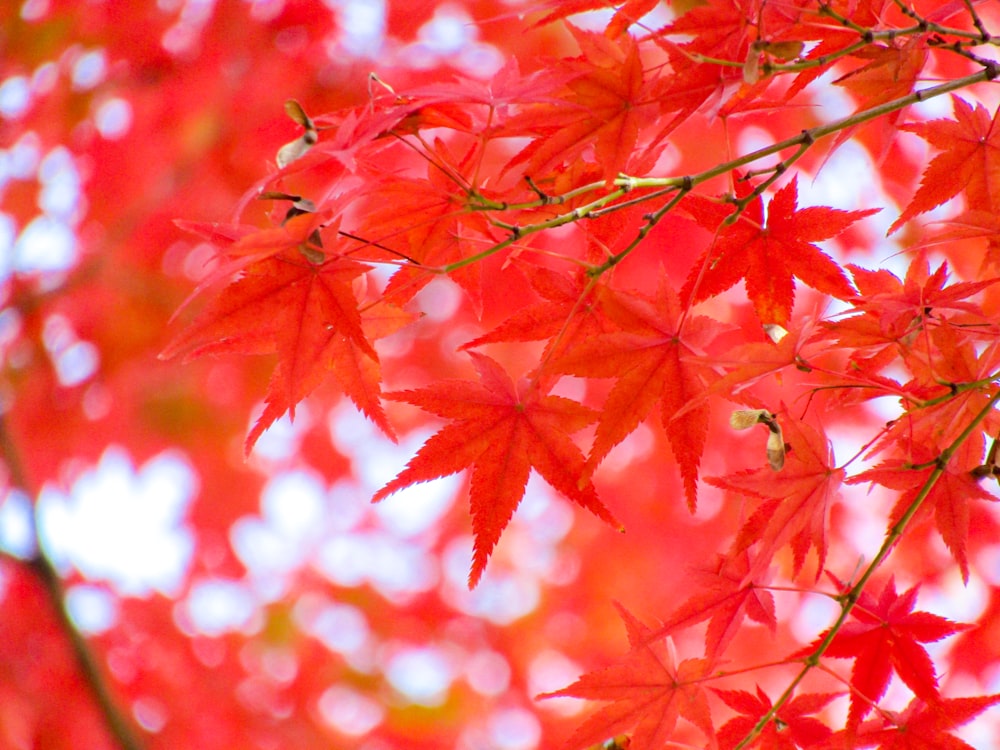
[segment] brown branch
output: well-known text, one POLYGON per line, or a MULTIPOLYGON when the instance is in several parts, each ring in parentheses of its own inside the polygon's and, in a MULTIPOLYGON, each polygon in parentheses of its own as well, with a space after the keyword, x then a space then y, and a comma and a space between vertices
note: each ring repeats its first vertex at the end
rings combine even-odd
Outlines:
MULTIPOLYGON (((65 592, 62 581, 52 562, 45 553, 41 545, 36 521, 33 516, 32 527, 35 548, 32 557, 22 562, 39 580, 45 591, 60 629, 65 635, 82 678, 93 698, 111 736, 121 750, 143 750, 143 746, 131 721, 116 703, 107 679, 86 640, 73 623, 65 606, 65 592)), ((0 459, 6 464, 11 486, 33 496, 28 485, 27 478, 17 449, 4 418, 0 415, 0 459)))

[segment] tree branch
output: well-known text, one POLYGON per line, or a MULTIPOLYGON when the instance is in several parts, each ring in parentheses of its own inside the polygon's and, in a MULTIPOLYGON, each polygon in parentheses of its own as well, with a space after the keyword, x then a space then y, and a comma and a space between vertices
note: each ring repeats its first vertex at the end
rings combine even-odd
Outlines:
MULTIPOLYGON (((73 623, 65 606, 65 591, 60 577, 52 562, 44 552, 33 515, 32 528, 35 549, 34 556, 22 562, 40 581, 52 606, 53 613, 60 628, 67 638, 77 667, 94 700, 111 736, 121 750, 143 750, 143 746, 132 723, 116 703, 107 679, 86 640, 73 623)), ((18 488, 33 497, 38 493, 32 493, 28 487, 27 476, 5 419, 0 415, 0 458, 6 464, 12 488, 18 488)))

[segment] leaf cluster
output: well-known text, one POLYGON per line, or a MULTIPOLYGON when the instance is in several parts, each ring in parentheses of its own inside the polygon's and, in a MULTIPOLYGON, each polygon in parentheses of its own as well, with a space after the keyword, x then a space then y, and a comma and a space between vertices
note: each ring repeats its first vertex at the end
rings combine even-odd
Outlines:
POLYGON ((467 471, 474 544, 469 586, 478 584, 535 471, 550 487, 618 530, 620 512, 598 496, 605 465, 648 421, 675 465, 688 511, 709 491, 730 505, 724 545, 697 565, 699 581, 652 627, 620 607, 630 646, 623 659, 546 695, 608 701, 567 742, 580 749, 625 732, 637 750, 697 739, 708 747, 964 747, 951 732, 998 699, 942 697, 934 664, 923 645, 963 631, 964 626, 915 608, 917 585, 900 594, 881 569, 895 549, 941 540, 965 581, 983 540, 972 531, 994 497, 984 482, 997 474, 1000 329, 995 316, 997 153, 993 114, 969 95, 997 76, 993 41, 974 3, 915 3, 868 0, 717 0, 675 7, 670 21, 655 27, 639 21, 656 3, 617 3, 604 30, 584 30, 570 19, 607 2, 548 2, 537 24, 563 27, 578 52, 537 66, 511 58, 489 82, 466 79, 396 88, 373 74, 367 102, 313 116, 295 101, 285 107, 302 133, 279 150, 273 171, 248 191, 232 226, 188 225, 215 247, 217 268, 203 286, 222 286, 162 355, 273 355, 276 361, 246 451, 276 420, 330 380, 390 439, 397 404, 409 404, 443 421, 407 465, 372 497, 377 502, 410 485, 467 471), (816 173, 853 138, 886 164, 902 159, 896 192, 923 174, 887 233, 904 232, 905 273, 843 261, 853 246, 873 240, 873 218, 882 207, 803 205, 799 174, 816 173), (794 584, 837 604, 837 619, 806 648, 771 660, 747 659, 747 621, 782 630, 778 604, 794 584), (441 334, 429 292, 446 282, 462 293, 453 377, 413 383, 382 339, 412 343, 441 334), (858 483, 895 498, 881 520, 886 540, 847 584, 846 550, 830 548, 845 515, 865 513, 858 483), (736 129, 793 111, 800 124, 761 148, 726 157, 695 148, 706 128, 736 129), (893 418, 838 461, 832 436, 855 415, 889 403, 893 418), (974 281, 950 281, 949 251, 934 255, 941 242, 988 238, 979 263, 957 262, 974 281), (830 80, 851 100, 851 110, 827 119, 816 103, 830 80), (900 133, 916 135, 936 153, 925 165, 901 158, 900 133), (731 677, 783 674, 785 689, 731 690, 731 677), (940 228, 916 228, 917 217, 957 199, 963 207, 940 228), (915 696, 902 712, 883 702, 893 675, 915 696), (951 118, 924 119, 918 104, 950 94, 951 118), (268 206, 267 226, 243 221, 262 198, 268 206), (834 726, 830 705, 847 693, 846 721, 834 726), (731 446, 744 468, 717 460, 731 446), (836 659, 854 659, 849 676, 836 672, 836 659), (840 691, 819 686, 818 671, 839 683, 840 691), (832 591, 818 587, 825 570, 837 584, 832 591), (728 470, 704 477, 705 463, 728 470))

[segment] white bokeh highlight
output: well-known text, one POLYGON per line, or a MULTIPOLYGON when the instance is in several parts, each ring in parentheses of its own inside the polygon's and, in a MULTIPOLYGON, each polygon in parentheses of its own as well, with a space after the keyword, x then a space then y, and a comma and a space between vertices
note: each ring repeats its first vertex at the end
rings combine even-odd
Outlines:
POLYGON ((179 452, 164 452, 136 469, 124 449, 112 446, 105 451, 97 465, 82 472, 66 492, 50 487, 43 489, 38 501, 39 533, 47 552, 60 568, 74 567, 91 580, 108 582, 123 595, 144 596, 157 592, 167 596, 179 594, 193 551, 192 533, 183 525, 185 511, 198 486, 195 472, 179 452))

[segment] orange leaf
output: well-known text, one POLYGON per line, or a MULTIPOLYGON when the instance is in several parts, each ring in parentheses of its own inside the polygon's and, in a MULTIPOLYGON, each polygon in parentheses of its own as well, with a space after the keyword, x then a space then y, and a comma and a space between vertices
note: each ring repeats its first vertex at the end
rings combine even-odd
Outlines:
POLYGON ((964 191, 970 209, 995 213, 1000 206, 995 198, 1000 187, 1000 130, 997 126, 997 113, 991 118, 983 105, 977 103, 975 109, 960 97, 953 97, 954 120, 938 119, 923 123, 902 124, 901 129, 915 133, 941 152, 928 165, 923 175, 920 187, 907 207, 889 229, 888 234, 892 234, 911 218, 930 210, 964 191))
POLYGON ((260 434, 287 410, 294 414, 294 406, 316 388, 329 374, 334 373, 354 402, 391 438, 392 433, 378 400, 377 355, 362 330, 362 321, 351 281, 368 270, 368 266, 338 257, 315 264, 296 250, 284 250, 247 268, 242 277, 226 287, 204 312, 161 353, 164 358, 186 351, 188 359, 209 354, 279 354, 279 360, 267 389, 265 410, 247 437, 246 449, 249 453, 260 434))
POLYGON ((550 365, 554 371, 589 377, 617 377, 616 382, 603 406, 595 440, 588 460, 589 472, 619 443, 628 436, 659 402, 664 426, 680 468, 690 509, 695 510, 698 469, 707 437, 710 412, 707 403, 703 402, 688 410, 682 418, 674 418, 679 410, 695 401, 715 376, 714 371, 693 361, 719 331, 722 325, 704 316, 689 316, 681 329, 682 311, 676 293, 663 284, 656 301, 647 301, 634 294, 616 313, 625 330, 592 337, 579 343, 550 365))
MULTIPOLYGON (((762 323, 784 325, 790 318, 794 296, 794 276, 819 291, 841 299, 853 296, 854 292, 839 265, 817 247, 814 242, 836 236, 856 221, 879 210, 846 211, 825 207, 797 208, 797 180, 793 180, 776 192, 769 206, 765 225, 762 199, 755 197, 732 225, 722 225, 732 208, 698 196, 690 196, 683 204, 699 224, 717 234, 711 247, 694 266, 681 293, 683 298, 698 302, 721 293, 743 279, 757 315, 762 323)), ((736 191, 740 197, 750 195, 752 187, 740 182, 736 191)))
MULTIPOLYGON (((933 661, 921 643, 935 642, 951 634, 965 630, 966 626, 926 612, 913 612, 920 586, 915 586, 898 596, 891 577, 877 600, 868 590, 863 592, 851 613, 851 619, 837 631, 825 652, 826 656, 855 659, 851 677, 852 692, 847 727, 856 727, 886 691, 892 671, 896 673, 917 696, 926 701, 935 701, 939 695, 933 661)), ((830 631, 823 631, 811 645, 798 654, 803 656, 814 651, 827 637, 830 631)))
POLYGON ((705 690, 700 684, 710 671, 710 663, 704 659, 687 659, 677 663, 672 642, 653 642, 653 631, 618 604, 620 615, 626 624, 631 651, 617 663, 604 669, 586 674, 571 685, 558 691, 542 694, 539 698, 570 697, 614 702, 596 712, 577 729, 565 746, 566 750, 574 750, 599 744, 609 737, 634 728, 629 747, 638 750, 660 748, 670 738, 679 717, 683 717, 698 727, 710 738, 715 737, 705 690))
POLYGON ((488 559, 523 496, 530 471, 533 467, 552 487, 618 529, 622 528, 601 502, 591 481, 581 482, 584 468, 583 454, 568 436, 594 421, 597 413, 567 398, 541 394, 536 386, 520 392, 499 364, 483 354, 469 352, 481 382, 458 380, 441 381, 425 388, 386 394, 387 399, 410 403, 453 422, 428 439, 402 472, 374 495, 373 502, 413 484, 445 476, 472 467, 470 498, 474 539, 474 555, 469 578, 470 589, 478 583, 488 559))
POLYGON ((761 498, 763 502, 746 522, 737 537, 733 550, 738 552, 760 542, 754 568, 766 566, 776 551, 787 544, 792 548, 795 575, 802 569, 809 547, 814 547, 818 556, 817 579, 824 566, 827 546, 827 510, 845 476, 843 469, 833 468, 832 449, 824 434, 810 426, 792 419, 783 419, 781 423, 790 448, 787 459, 781 471, 777 472, 768 467, 738 472, 724 477, 710 477, 705 480, 717 487, 761 498))
MULTIPOLYGON (((817 747, 832 734, 831 729, 818 719, 811 716, 839 695, 811 693, 798 696, 786 702, 767 723, 754 742, 746 746, 764 748, 768 750, 795 750, 808 747, 817 747)), ((731 750, 739 745, 755 728, 760 719, 771 711, 774 704, 758 685, 755 696, 743 690, 712 690, 729 706, 740 715, 728 721, 719 731, 719 747, 723 750, 731 750)))
POLYGON ((553 103, 536 105, 508 124, 512 135, 532 135, 536 138, 511 161, 508 167, 528 161, 525 172, 536 178, 581 157, 590 146, 606 180, 611 181, 624 170, 635 149, 640 130, 655 119, 654 81, 647 80, 636 42, 628 35, 612 41, 601 35, 569 27, 583 52, 582 58, 565 63, 576 74, 568 83, 561 99, 553 103))

